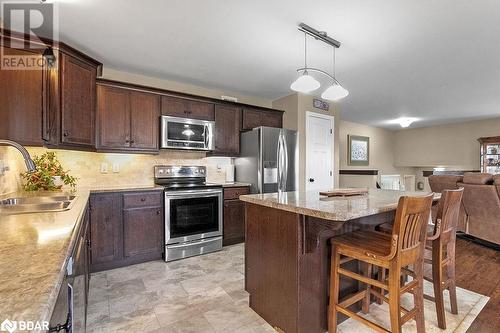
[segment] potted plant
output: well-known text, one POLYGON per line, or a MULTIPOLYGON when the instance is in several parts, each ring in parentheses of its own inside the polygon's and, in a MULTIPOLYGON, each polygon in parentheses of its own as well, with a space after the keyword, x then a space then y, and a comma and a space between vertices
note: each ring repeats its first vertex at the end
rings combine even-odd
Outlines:
POLYGON ((64 170, 61 164, 57 158, 54 152, 47 152, 39 156, 35 156, 33 160, 36 166, 36 171, 29 173, 30 172, 21 173, 21 176, 24 180, 23 189, 26 191, 54 191, 61 190, 63 185, 65 185, 75 188, 77 178, 70 176, 67 170, 64 170))

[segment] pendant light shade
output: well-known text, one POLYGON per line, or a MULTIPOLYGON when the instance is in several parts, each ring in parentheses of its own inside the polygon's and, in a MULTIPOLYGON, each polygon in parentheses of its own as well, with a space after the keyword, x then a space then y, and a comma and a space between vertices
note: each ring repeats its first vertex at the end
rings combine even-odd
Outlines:
POLYGON ((348 90, 347 90, 339 84, 335 82, 322 93, 321 98, 332 101, 337 101, 349 95, 349 94, 348 90))
POLYGON ((305 93, 311 92, 319 88, 320 87, 320 83, 313 77, 308 74, 307 71, 304 71, 303 75, 299 76, 291 85, 290 88, 295 91, 305 93))

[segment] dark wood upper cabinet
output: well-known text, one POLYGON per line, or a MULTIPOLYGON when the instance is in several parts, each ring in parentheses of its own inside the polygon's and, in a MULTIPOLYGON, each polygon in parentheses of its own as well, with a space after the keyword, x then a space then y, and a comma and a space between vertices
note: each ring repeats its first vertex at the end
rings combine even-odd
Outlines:
POLYGON ((93 147, 95 146, 95 129, 96 67, 88 63, 68 55, 62 53, 60 59, 61 83, 61 142, 64 144, 72 144, 93 147))
POLYGON ((240 149, 240 132, 241 112, 239 108, 237 107, 226 105, 216 105, 215 110, 215 150, 212 154, 216 155, 235 156, 239 155, 240 149))
POLYGON ((262 126, 281 128, 282 128, 282 124, 283 114, 282 112, 270 111, 263 111, 261 112, 262 122, 262 126))
POLYGON ((245 131, 261 126, 273 127, 282 128, 282 121, 283 113, 280 111, 274 111, 254 109, 248 108, 244 108, 242 112, 242 125, 241 129, 245 131))
POLYGON ((163 96, 161 103, 161 115, 185 118, 189 118, 203 120, 208 120, 213 121, 215 118, 214 109, 215 107, 213 103, 169 96, 163 96))
POLYGON ((159 146, 158 137, 159 131, 160 97, 154 94, 135 91, 119 87, 98 84, 97 92, 98 106, 97 110, 98 118, 98 126, 97 124, 98 139, 97 150, 111 150, 145 152, 158 152, 159 146))
POLYGON ((47 95, 48 100, 43 119, 42 129, 45 142, 48 147, 87 150, 95 150, 96 142, 96 79, 102 68, 102 64, 91 58, 68 46, 63 46, 59 50, 54 51, 57 59, 56 66, 48 70, 47 95))
POLYGON ((123 89, 112 87, 99 85, 97 89, 98 111, 97 109, 98 119, 98 142, 97 149, 106 148, 110 149, 119 148, 130 148, 130 114, 129 91, 123 89))
MULTIPOLYGON (((0 138, 13 140, 25 145, 38 146, 43 146, 42 133, 42 120, 44 104, 44 87, 45 73, 41 70, 0 70, 0 138)), ((7 48, 2 46, 1 49, 2 54, 9 54, 21 56, 32 55, 34 54, 29 52, 7 48)))
POLYGON ((261 114, 258 110, 248 109, 244 108, 242 111, 242 130, 250 130, 256 127, 262 126, 262 119, 261 114))
POLYGON ((161 114, 166 116, 183 117, 187 117, 188 111, 188 99, 177 98, 168 96, 162 96, 161 101, 161 114))
POLYGON ((146 93, 131 91, 130 94, 130 110, 131 132, 131 147, 140 149, 157 150, 159 149, 159 131, 160 103, 160 97, 157 95, 146 93))
POLYGON ((197 101, 193 100, 189 102, 189 107, 188 118, 213 121, 215 118, 215 105, 212 103, 197 101))

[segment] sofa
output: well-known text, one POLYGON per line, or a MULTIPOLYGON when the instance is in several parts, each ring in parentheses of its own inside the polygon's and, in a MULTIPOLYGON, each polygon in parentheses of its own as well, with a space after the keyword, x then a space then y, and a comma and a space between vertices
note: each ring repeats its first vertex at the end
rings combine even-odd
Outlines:
POLYGON ((464 188, 464 192, 460 214, 458 230, 475 237, 484 240, 500 245, 500 175, 493 175, 485 173, 466 173, 462 176, 448 175, 433 175, 429 176, 429 183, 433 192, 441 192, 445 189, 451 189, 464 188))

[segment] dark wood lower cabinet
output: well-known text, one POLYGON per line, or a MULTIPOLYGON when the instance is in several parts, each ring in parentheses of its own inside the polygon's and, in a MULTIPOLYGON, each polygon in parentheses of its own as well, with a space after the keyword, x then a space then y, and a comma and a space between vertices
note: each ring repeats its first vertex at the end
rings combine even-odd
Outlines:
POLYGON ((123 246, 122 217, 122 194, 112 193, 110 194, 100 194, 92 195, 90 201, 91 212, 90 221, 91 231, 90 229, 91 239, 91 263, 92 271, 97 271, 107 269, 113 267, 115 263, 122 261, 123 246))
POLYGON ((225 246, 240 243, 245 241, 245 219, 244 210, 245 206, 243 201, 237 200, 226 200, 224 203, 224 226, 223 245, 225 246))
POLYGON ((224 215, 223 236, 223 245, 226 246, 241 243, 245 241, 245 206, 243 202, 238 199, 240 195, 249 194, 249 187, 238 187, 234 188, 224 188, 224 210, 223 217, 224 215))
POLYGON ((91 249, 91 270, 94 272, 162 258, 164 241, 164 227, 162 197, 163 199, 163 191, 145 191, 143 192, 124 192, 96 194, 91 194, 91 215, 90 219, 91 249))
POLYGON ((124 242, 123 254, 125 259, 139 256, 145 258, 160 259, 163 251, 162 241, 163 229, 163 218, 162 207, 153 207, 151 208, 140 208, 124 210, 123 226, 124 242))

